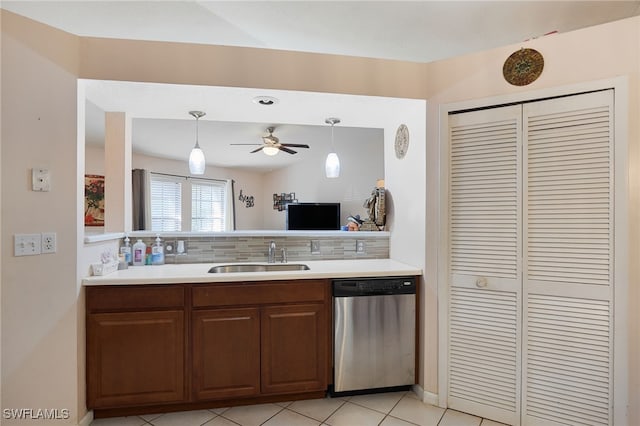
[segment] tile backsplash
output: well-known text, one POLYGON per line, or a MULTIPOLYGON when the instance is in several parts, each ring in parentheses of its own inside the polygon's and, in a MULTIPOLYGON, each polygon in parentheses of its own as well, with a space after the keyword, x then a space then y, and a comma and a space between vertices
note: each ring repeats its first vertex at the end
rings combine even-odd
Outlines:
MULTIPOLYGON (((282 248, 285 248, 288 262, 319 260, 353 259, 381 259, 389 257, 389 236, 384 234, 379 236, 368 236, 362 239, 331 236, 326 237, 290 236, 216 236, 176 238, 167 238, 163 240, 164 245, 175 244, 179 239, 185 242, 186 254, 180 255, 165 253, 165 263, 212 263, 235 262, 267 262, 268 248, 271 240, 276 243, 276 262, 280 262, 282 257, 282 248), (311 240, 319 242, 320 253, 316 254, 311 253, 311 240), (364 244, 364 252, 357 252, 356 247, 358 240, 364 244)), ((147 245, 153 244, 154 238, 142 238, 147 245)))

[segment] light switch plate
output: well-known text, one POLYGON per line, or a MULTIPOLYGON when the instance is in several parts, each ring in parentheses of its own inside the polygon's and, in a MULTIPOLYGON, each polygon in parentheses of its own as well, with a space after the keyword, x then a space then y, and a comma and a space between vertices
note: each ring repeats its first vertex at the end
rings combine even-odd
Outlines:
POLYGON ((46 192, 50 191, 50 174, 48 169, 34 168, 32 171, 32 187, 33 191, 46 192))
POLYGON ((39 255, 41 252, 41 234, 15 234, 14 239, 14 256, 20 256, 39 255))
POLYGON ((311 254, 320 254, 320 241, 318 240, 311 240, 311 254))

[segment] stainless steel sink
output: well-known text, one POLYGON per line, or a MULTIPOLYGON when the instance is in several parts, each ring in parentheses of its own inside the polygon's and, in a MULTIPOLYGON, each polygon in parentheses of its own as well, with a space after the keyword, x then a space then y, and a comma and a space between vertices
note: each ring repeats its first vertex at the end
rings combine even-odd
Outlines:
POLYGON ((250 272, 297 271, 309 270, 310 268, 304 264, 295 264, 282 263, 278 264, 232 264, 215 266, 209 269, 208 273, 227 273, 250 272))

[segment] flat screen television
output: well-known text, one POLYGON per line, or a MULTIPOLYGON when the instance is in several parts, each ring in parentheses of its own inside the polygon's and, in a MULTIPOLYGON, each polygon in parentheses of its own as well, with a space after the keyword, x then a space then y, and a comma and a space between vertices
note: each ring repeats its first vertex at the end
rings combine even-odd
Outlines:
POLYGON ((286 209, 286 230, 340 230, 340 203, 289 203, 286 209))

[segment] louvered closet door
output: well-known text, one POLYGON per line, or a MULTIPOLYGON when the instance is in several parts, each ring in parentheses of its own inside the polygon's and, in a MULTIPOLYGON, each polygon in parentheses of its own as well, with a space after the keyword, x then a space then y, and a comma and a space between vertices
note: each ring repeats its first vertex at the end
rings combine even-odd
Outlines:
POLYGON ((607 91, 527 104, 523 107, 525 191, 524 268, 523 423, 531 425, 612 425, 613 305, 613 92, 607 91))
POLYGON ((520 358, 520 337, 521 275, 519 264, 521 241, 519 227, 521 207, 520 186, 521 106, 515 106, 450 115, 450 168, 449 181, 450 218, 449 229, 450 239, 449 268, 450 274, 449 303, 448 404, 452 408, 515 425, 519 420, 520 358))

